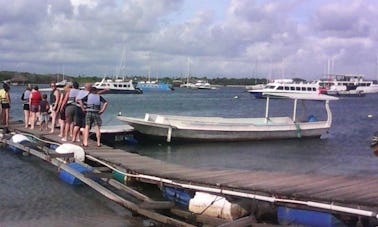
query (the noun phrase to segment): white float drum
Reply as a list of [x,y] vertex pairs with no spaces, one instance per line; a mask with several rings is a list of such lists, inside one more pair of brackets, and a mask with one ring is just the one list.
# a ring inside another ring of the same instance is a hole
[[[12,136],[10,140],[12,143],[21,144],[27,146],[29,144],[31,144],[31,140],[27,137],[24,135],[20,134],[16,134]],[[10,150],[11,150],[16,153],[22,152],[21,150],[14,146],[10,145],[9,146]]]
[[85,153],[83,148],[77,145],[66,143],[64,144],[63,144],[58,147],[57,147],[55,151],[60,154],[66,154],[73,153],[74,155],[75,161],[79,161],[83,162],[85,159]]

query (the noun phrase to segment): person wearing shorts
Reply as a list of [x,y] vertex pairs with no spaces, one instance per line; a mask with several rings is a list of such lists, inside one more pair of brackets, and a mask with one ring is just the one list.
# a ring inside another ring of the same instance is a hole
[[29,101],[29,105],[31,114],[30,118],[31,124],[31,129],[34,129],[35,124],[37,119],[36,118],[38,117],[40,109],[40,103],[42,98],[41,94],[37,85],[33,88],[33,89],[30,95]]
[[10,87],[7,83],[3,83],[3,89],[0,90],[0,98],[2,110],[1,112],[2,116],[2,122],[5,128],[6,126],[6,129],[9,125],[9,119],[10,101],[10,97],[9,93]]
[[[96,136],[97,142],[97,146],[100,147],[101,145],[101,133],[100,128],[102,124],[101,115],[105,110],[108,104],[108,103],[103,97],[96,93],[97,89],[93,86],[90,90],[90,93],[79,102],[82,109],[86,114],[85,117],[85,126],[83,138],[83,144],[81,144],[85,147],[88,146],[89,129],[90,129],[93,124],[95,127]],[[84,103],[86,103],[86,106],[84,106]]]
[[59,118],[59,110],[58,112],[60,97],[60,91],[58,90],[55,82],[51,82],[50,86],[52,90],[50,94],[50,98],[51,114],[51,128],[50,133],[54,133],[54,130],[56,126],[57,118]]
[[49,115],[48,113],[50,108],[49,102],[47,100],[47,96],[48,95],[44,94],[42,96],[42,101],[40,103],[40,130],[42,131],[44,128],[44,126],[46,130],[48,129]]
[[30,115],[30,111],[29,100],[31,92],[31,88],[30,85],[27,85],[24,92],[22,94],[21,99],[23,103],[24,118],[25,128],[28,128]]
[[72,88],[65,95],[64,100],[63,98],[63,103],[66,103],[65,114],[65,125],[64,136],[61,141],[68,141],[68,137],[69,133],[71,136],[73,135],[74,121],[75,114],[77,106],[76,103],[76,97],[79,92],[79,85],[75,80],[72,84]]

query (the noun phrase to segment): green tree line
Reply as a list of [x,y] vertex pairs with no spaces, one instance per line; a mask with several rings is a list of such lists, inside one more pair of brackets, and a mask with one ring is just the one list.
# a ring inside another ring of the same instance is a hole
[[[57,82],[63,79],[63,74],[41,74],[25,72],[7,71],[0,71],[0,81],[4,81],[22,84],[47,84],[53,81]],[[256,78],[233,78],[219,77],[215,78],[199,77],[191,77],[189,81],[194,82],[197,80],[204,80],[208,81],[211,85],[251,85],[265,83],[267,82],[266,79]],[[102,79],[101,77],[93,76],[83,76],[81,75],[76,77],[64,75],[64,78],[69,81],[73,81],[74,80],[82,84],[88,82],[93,83]],[[185,83],[187,78],[173,77],[163,77],[158,80],[171,84],[174,82]],[[127,76],[126,79],[133,79],[134,81],[138,81],[147,80],[147,78],[143,76]]]

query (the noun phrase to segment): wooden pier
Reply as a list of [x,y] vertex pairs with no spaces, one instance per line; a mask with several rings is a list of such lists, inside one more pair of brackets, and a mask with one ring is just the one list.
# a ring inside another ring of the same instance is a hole
[[[93,141],[85,149],[86,159],[94,161],[111,170],[121,173],[127,178],[163,186],[169,186],[191,190],[200,191],[270,203],[295,207],[303,207],[307,209],[319,210],[334,213],[366,217],[377,220],[378,204],[378,177],[363,177],[310,174],[299,174],[279,172],[255,171],[228,169],[206,169],[190,168],[157,160],[104,145],[98,148]],[[32,134],[44,140],[62,144],[61,138],[54,134],[48,134],[37,129],[33,130],[23,128],[22,124],[15,124],[10,129],[15,132]],[[250,217],[243,222],[254,220]]]

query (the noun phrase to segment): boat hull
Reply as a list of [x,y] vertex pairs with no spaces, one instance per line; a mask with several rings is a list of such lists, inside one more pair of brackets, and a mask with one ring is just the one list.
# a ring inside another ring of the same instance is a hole
[[170,91],[174,90],[167,84],[163,83],[152,84],[146,83],[138,83],[136,87],[141,90],[144,91]]
[[97,90],[107,90],[103,93],[106,94],[142,94],[143,92],[143,91],[139,89],[129,90],[113,89],[101,89],[97,88]]
[[[310,137],[319,137],[324,134],[327,133],[328,129],[316,129],[304,132],[302,132],[299,136],[296,130],[290,132],[286,131],[278,131],[272,132],[268,131],[264,132],[256,132],[244,131],[246,132],[221,131],[195,130],[188,130],[172,129],[172,141],[178,140],[179,141],[183,141],[187,140],[194,141],[212,141],[216,142],[221,141],[229,142],[244,141],[263,140],[276,139],[290,139]],[[162,140],[166,140],[168,132],[168,129],[161,128],[160,129],[142,126],[137,126],[130,124],[140,133],[146,135],[155,137]]]
[[317,127],[294,126],[282,126],[281,129],[277,128],[274,130],[269,130],[268,127],[264,130],[263,129],[254,131],[248,130],[217,130],[195,129],[182,129],[174,127],[170,128],[164,125],[153,125],[142,122],[125,121],[138,132],[137,138],[142,139],[146,139],[146,136],[154,139],[165,140],[169,137],[169,133],[171,133],[170,137],[172,142],[183,141],[205,141],[209,142],[213,141],[215,142],[222,141],[226,142],[243,141],[263,140],[280,139],[290,139],[310,137],[319,137],[327,133],[329,129],[329,126]]

